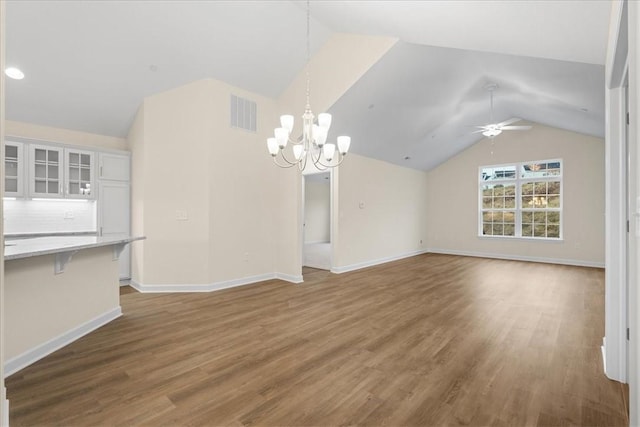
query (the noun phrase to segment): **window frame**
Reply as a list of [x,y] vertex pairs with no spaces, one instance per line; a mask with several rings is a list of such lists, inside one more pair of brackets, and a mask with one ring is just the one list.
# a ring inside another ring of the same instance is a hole
[[[477,222],[478,230],[478,237],[492,239],[518,239],[553,242],[564,241],[564,170],[564,160],[560,158],[539,160],[515,162],[490,165],[483,165],[478,167],[478,185],[477,189],[478,205],[478,218]],[[559,204],[559,208],[550,208],[530,209],[522,207],[522,201],[523,193],[522,189],[524,184],[538,182],[554,182],[558,180],[560,185]],[[559,237],[522,236],[522,222],[523,212],[559,212]],[[499,185],[511,184],[515,184],[515,195],[516,201],[514,209],[509,208],[495,209],[497,208],[485,209],[483,206],[483,186],[490,184]],[[483,213],[496,210],[509,211],[515,210],[514,236],[506,235],[488,235],[483,233],[484,230]],[[532,164],[541,164],[543,163],[547,164],[554,163],[559,163],[559,175],[531,177],[522,177],[524,166]],[[516,173],[514,178],[507,178],[491,180],[483,180],[482,170],[489,168],[506,168],[508,167],[515,167]]]

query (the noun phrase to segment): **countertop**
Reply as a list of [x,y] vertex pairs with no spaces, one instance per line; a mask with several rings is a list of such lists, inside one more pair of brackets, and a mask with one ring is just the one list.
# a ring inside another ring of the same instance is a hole
[[122,235],[116,236],[57,236],[39,237],[20,239],[13,239],[5,241],[4,256],[4,261],[57,253],[74,251],[91,248],[113,245],[124,244],[139,240],[145,239],[145,237],[139,237]]

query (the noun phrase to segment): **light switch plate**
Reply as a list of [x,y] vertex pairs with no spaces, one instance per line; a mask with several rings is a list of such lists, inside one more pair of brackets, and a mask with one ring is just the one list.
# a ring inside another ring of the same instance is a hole
[[176,210],[176,220],[181,221],[187,221],[188,219],[188,217],[187,210]]

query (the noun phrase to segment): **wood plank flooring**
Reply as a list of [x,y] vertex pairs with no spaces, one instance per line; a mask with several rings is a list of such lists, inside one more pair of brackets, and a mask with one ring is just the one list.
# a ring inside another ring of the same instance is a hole
[[99,425],[202,426],[295,425],[299,426],[370,425],[622,426],[628,424],[621,385],[603,376],[600,346],[604,330],[604,272],[598,269],[428,254],[341,275],[307,274],[305,284],[296,285],[276,280],[212,293],[184,294],[143,294],[123,291],[121,298],[124,316],[7,379],[11,426],[95,426]]

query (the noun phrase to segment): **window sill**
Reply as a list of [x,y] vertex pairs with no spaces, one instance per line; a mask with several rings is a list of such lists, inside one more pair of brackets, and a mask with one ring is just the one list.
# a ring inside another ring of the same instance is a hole
[[531,242],[552,243],[564,243],[564,238],[552,238],[530,237],[526,237],[504,236],[494,236],[478,235],[477,237],[482,240],[510,240]]

